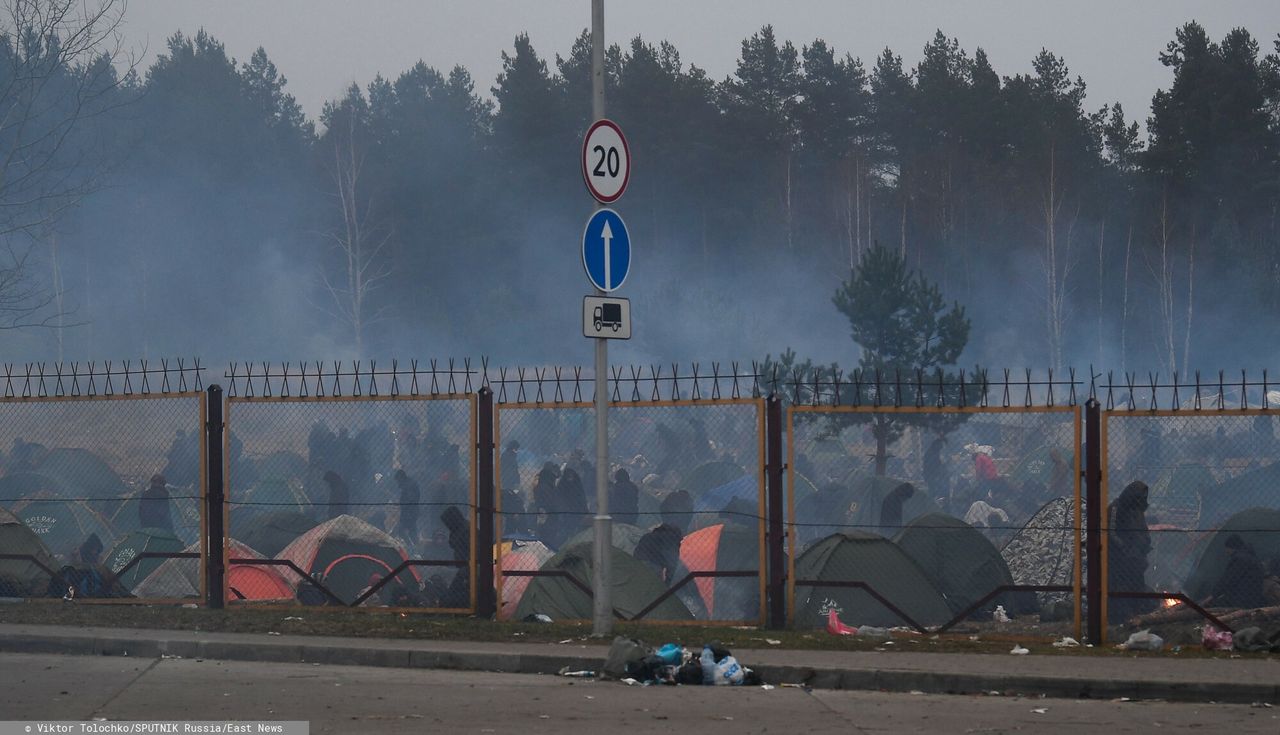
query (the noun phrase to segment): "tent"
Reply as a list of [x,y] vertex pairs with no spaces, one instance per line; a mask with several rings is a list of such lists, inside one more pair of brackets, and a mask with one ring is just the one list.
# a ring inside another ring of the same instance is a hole
[[[553,620],[591,620],[593,613],[591,597],[568,580],[558,576],[541,576],[532,578],[515,610],[514,617],[519,621],[534,613],[548,614]],[[612,546],[612,604],[617,611],[630,620],[665,592],[666,588],[661,579],[645,563]],[[589,590],[592,584],[592,545],[580,543],[566,547],[546,562],[540,569],[566,571]],[[693,616],[676,596],[672,595],[645,616],[645,620],[692,620]]]
[[[692,532],[681,539],[680,560],[690,572],[707,571],[747,571],[759,573],[761,569],[759,530],[731,523],[722,523]],[[760,616],[759,577],[738,578],[697,578],[693,581],[709,619],[728,621],[757,620]]]
[[[397,540],[385,532],[358,518],[344,514],[320,524],[298,537],[279,553],[277,558],[290,560],[309,575],[319,577],[323,584],[335,595],[346,603],[352,603],[369,585],[371,578],[383,578],[408,559],[407,553]],[[396,581],[412,589],[418,589],[421,578],[416,567],[410,567],[396,576]],[[302,580],[293,580],[295,589]]]
[[501,601],[498,616],[499,621],[511,619],[526,589],[533,578],[525,576],[506,576],[505,572],[516,571],[536,571],[555,555],[553,551],[540,541],[509,540],[503,542],[498,550],[502,570]]
[[[1035,483],[1047,489],[1063,491],[1067,490],[1073,474],[1075,457],[1071,449],[1042,445],[1023,454],[1008,472],[1007,477],[1016,488],[1023,488],[1028,482]],[[1061,487],[1055,488],[1056,481]]]
[[[1063,497],[1051,500],[1039,509],[1009,540],[1000,551],[1015,583],[1031,585],[1072,585],[1074,580],[1074,504],[1071,498]],[[1063,599],[1061,593],[1036,593],[1042,606],[1053,600]]]
[[1265,566],[1270,559],[1280,558],[1280,509],[1259,507],[1245,510],[1233,515],[1215,532],[1209,535],[1203,550],[1185,586],[1185,593],[1194,599],[1201,600],[1210,595],[1216,582],[1226,569],[1228,558],[1226,543],[1228,537],[1235,534],[1252,547],[1254,551]]
[[60,499],[43,492],[32,498],[12,504],[12,512],[37,534],[48,550],[65,563],[70,563],[77,556],[80,545],[92,534],[96,534],[105,548],[110,548],[114,544],[116,537],[109,521],[83,501]]
[[0,508],[0,554],[25,555],[31,559],[0,559],[0,596],[13,597],[44,596],[51,578],[50,572],[58,569],[55,560],[38,536],[17,517],[8,511]]
[[110,549],[104,560],[104,565],[112,574],[119,575],[117,579],[124,588],[130,590],[165,562],[167,558],[143,558],[121,574],[122,570],[135,558],[144,553],[171,553],[182,552],[185,546],[175,535],[166,530],[154,528],[143,528],[129,532],[124,536]]
[[1274,462],[1268,465],[1246,472],[1220,483],[1209,493],[1203,496],[1199,528],[1213,528],[1225,522],[1235,514],[1253,507],[1280,507],[1280,462]]
[[[201,501],[198,490],[192,490],[166,485],[170,497],[169,504],[170,516],[173,523],[173,532],[185,546],[193,544],[200,538],[202,524]],[[142,528],[139,512],[143,489],[131,493],[120,502],[110,519],[113,528],[121,534]]]
[[[941,513],[931,513],[915,519],[894,538],[894,542],[923,570],[942,593],[953,613],[958,614],[1000,586],[1013,584],[1012,576],[1000,552],[982,533],[958,519]],[[1034,595],[1005,593],[989,602],[989,608],[1001,603],[1011,612],[1022,614],[1036,611]]]
[[[226,598],[228,602],[241,600],[260,601],[290,601],[295,595],[284,573],[276,566],[237,564],[233,562],[227,566],[225,577],[227,587]],[[134,587],[133,592],[137,597],[170,599],[200,596],[202,568],[198,559],[168,559]],[[262,555],[235,539],[227,539],[227,555],[229,559],[263,559]],[[183,551],[197,553],[200,549],[199,544],[186,547]]]
[[1202,499],[1213,494],[1218,483],[1211,471],[1200,463],[1182,463],[1161,473],[1150,487],[1148,516],[1154,516],[1162,523],[1186,529],[1196,528],[1201,515]]
[[233,514],[230,532],[233,537],[240,539],[249,547],[257,550],[267,557],[273,557],[300,536],[317,526],[318,522],[314,517],[300,512],[283,510],[242,520]]
[[830,535],[804,552],[795,560],[795,625],[801,628],[821,627],[826,624],[829,611],[835,609],[843,621],[856,626],[868,625],[886,627],[905,625],[905,621],[883,605],[865,590],[858,588],[803,585],[806,581],[865,583],[923,626],[944,624],[953,615],[941,593],[922,569],[901,549],[889,539],[870,533],[855,531]]
[[36,465],[35,471],[40,474],[56,477],[75,493],[71,497],[102,499],[114,499],[123,496],[127,491],[125,484],[106,462],[89,450],[80,448],[59,448],[50,450]]

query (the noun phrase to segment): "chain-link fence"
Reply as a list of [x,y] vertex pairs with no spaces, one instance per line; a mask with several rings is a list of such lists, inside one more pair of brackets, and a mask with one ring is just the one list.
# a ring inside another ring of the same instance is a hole
[[[204,394],[196,391],[86,395],[79,385],[75,395],[67,388],[6,397],[0,400],[0,596],[39,598],[73,598],[86,601],[193,601],[203,597]],[[111,373],[114,378],[138,377],[139,373]]]
[[[612,518],[612,598],[615,614],[622,619],[757,622],[763,621],[764,549],[763,400],[748,398],[615,402],[609,408],[609,513]],[[494,437],[500,449],[496,472],[499,537],[496,577],[500,619],[525,619],[543,614],[554,619],[591,619],[592,518],[597,509],[595,415],[589,402],[498,404]]]
[[1223,409],[1219,406],[1170,410],[1114,410],[1103,413],[1102,449],[1104,458],[1103,497],[1106,504],[1104,560],[1107,595],[1105,612],[1109,624],[1144,625],[1210,616],[1229,624],[1239,611],[1280,606],[1280,454],[1280,416],[1272,409]]
[[1077,630],[1079,624],[1081,508],[1079,478],[1080,413],[1077,407],[987,407],[792,405],[787,416],[789,575],[789,620],[801,629],[826,625],[832,613],[848,625],[974,631],[997,629],[1008,634],[1059,635]]
[[234,604],[288,604],[407,608],[464,613],[475,609],[476,465],[476,403],[474,393],[437,395],[270,397],[231,396],[227,401],[225,460],[227,468],[226,575],[227,600]]

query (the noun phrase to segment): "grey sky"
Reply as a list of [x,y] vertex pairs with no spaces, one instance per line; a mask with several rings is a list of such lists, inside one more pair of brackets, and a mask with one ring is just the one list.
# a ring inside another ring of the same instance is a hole
[[[718,80],[732,72],[743,39],[770,22],[780,38],[802,45],[817,37],[870,63],[886,45],[912,66],[919,60],[921,49],[939,27],[969,50],[984,47],[998,72],[1005,76],[1029,70],[1031,60],[1042,47],[1058,53],[1087,82],[1091,109],[1119,99],[1130,118],[1145,119],[1153,91],[1168,84],[1169,74],[1156,57],[1182,22],[1198,19],[1216,40],[1237,25],[1249,29],[1269,53],[1280,27],[1280,3],[1275,0],[1118,0],[914,0],[815,0],[788,2],[756,0],[606,0],[606,33],[609,43],[623,43],[638,34],[651,41],[671,40],[687,62],[701,66]],[[165,39],[176,30],[192,33],[202,27],[226,44],[229,53],[244,61],[260,44],[290,81],[289,88],[310,115],[316,115],[325,100],[335,98],[353,81],[364,85],[378,73],[393,77],[420,59],[443,71],[459,63],[470,70],[485,95],[500,69],[500,54],[520,31],[527,31],[539,53],[550,59],[567,52],[575,36],[590,23],[588,0],[130,0],[125,37],[136,49],[145,46],[144,67],[164,48]]]

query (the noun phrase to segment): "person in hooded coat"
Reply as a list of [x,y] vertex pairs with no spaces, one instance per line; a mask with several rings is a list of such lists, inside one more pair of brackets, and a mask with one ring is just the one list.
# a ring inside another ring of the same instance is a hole
[[500,457],[500,465],[502,477],[502,490],[507,491],[520,488],[519,457],[520,443],[512,439],[507,444]]
[[564,467],[556,486],[556,497],[558,536],[559,542],[556,548],[586,525],[589,513],[584,486],[578,473],[572,467]]
[[[1149,487],[1141,481],[1134,481],[1124,488],[1120,496],[1109,508],[1108,567],[1108,592],[1147,592],[1145,576],[1152,544],[1146,516]],[[1151,609],[1151,601],[1139,599],[1113,598],[1108,600],[1109,620],[1113,623],[1119,623]]]
[[328,499],[328,518],[331,519],[349,513],[350,491],[346,483],[338,473],[332,470],[327,470],[323,476],[323,480],[327,484],[329,492]]
[[1215,607],[1256,608],[1266,605],[1263,589],[1265,574],[1263,566],[1254,549],[1237,534],[1231,534],[1226,540],[1225,545],[1228,552],[1228,558],[1226,567],[1214,586],[1208,603]]
[[934,498],[946,498],[949,503],[951,496],[951,485],[950,476],[942,452],[946,442],[945,437],[939,436],[934,438],[924,453],[922,463],[922,474],[929,493]]
[[170,495],[166,486],[166,477],[158,474],[151,477],[149,487],[142,492],[138,508],[140,527],[161,529],[172,532],[173,528],[170,505]]
[[619,468],[615,475],[615,481],[610,485],[609,510],[610,514],[616,522],[633,525],[637,524],[638,516],[639,489],[630,479],[629,474],[626,469]]
[[397,469],[394,474],[394,478],[399,490],[399,518],[394,534],[412,545],[417,545],[419,536],[418,527],[419,514],[421,499],[421,489],[417,482],[407,475],[403,469]]
[[538,536],[549,548],[555,549],[559,546],[556,537],[558,530],[555,513],[557,512],[556,483],[560,475],[552,463],[547,461],[537,475],[528,506],[528,512],[535,515],[534,525]]

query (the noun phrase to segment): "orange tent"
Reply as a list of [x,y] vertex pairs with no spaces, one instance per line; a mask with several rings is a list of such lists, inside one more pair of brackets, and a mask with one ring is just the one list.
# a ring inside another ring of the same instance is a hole
[[[758,532],[742,526],[721,523],[694,531],[682,539],[680,551],[681,562],[690,572],[707,571],[760,571]],[[705,606],[709,620],[753,620],[759,618],[759,579],[748,577],[697,577],[693,582]],[[717,597],[720,603],[717,610]]]
[[[320,580],[338,598],[349,604],[357,599],[373,578],[381,579],[408,560],[408,554],[398,540],[362,519],[344,514],[320,524],[296,539],[281,551],[277,558],[290,560],[307,574]],[[396,582],[415,588],[420,587],[421,577],[416,567],[410,567],[397,575]],[[295,590],[302,580],[292,580]]]

